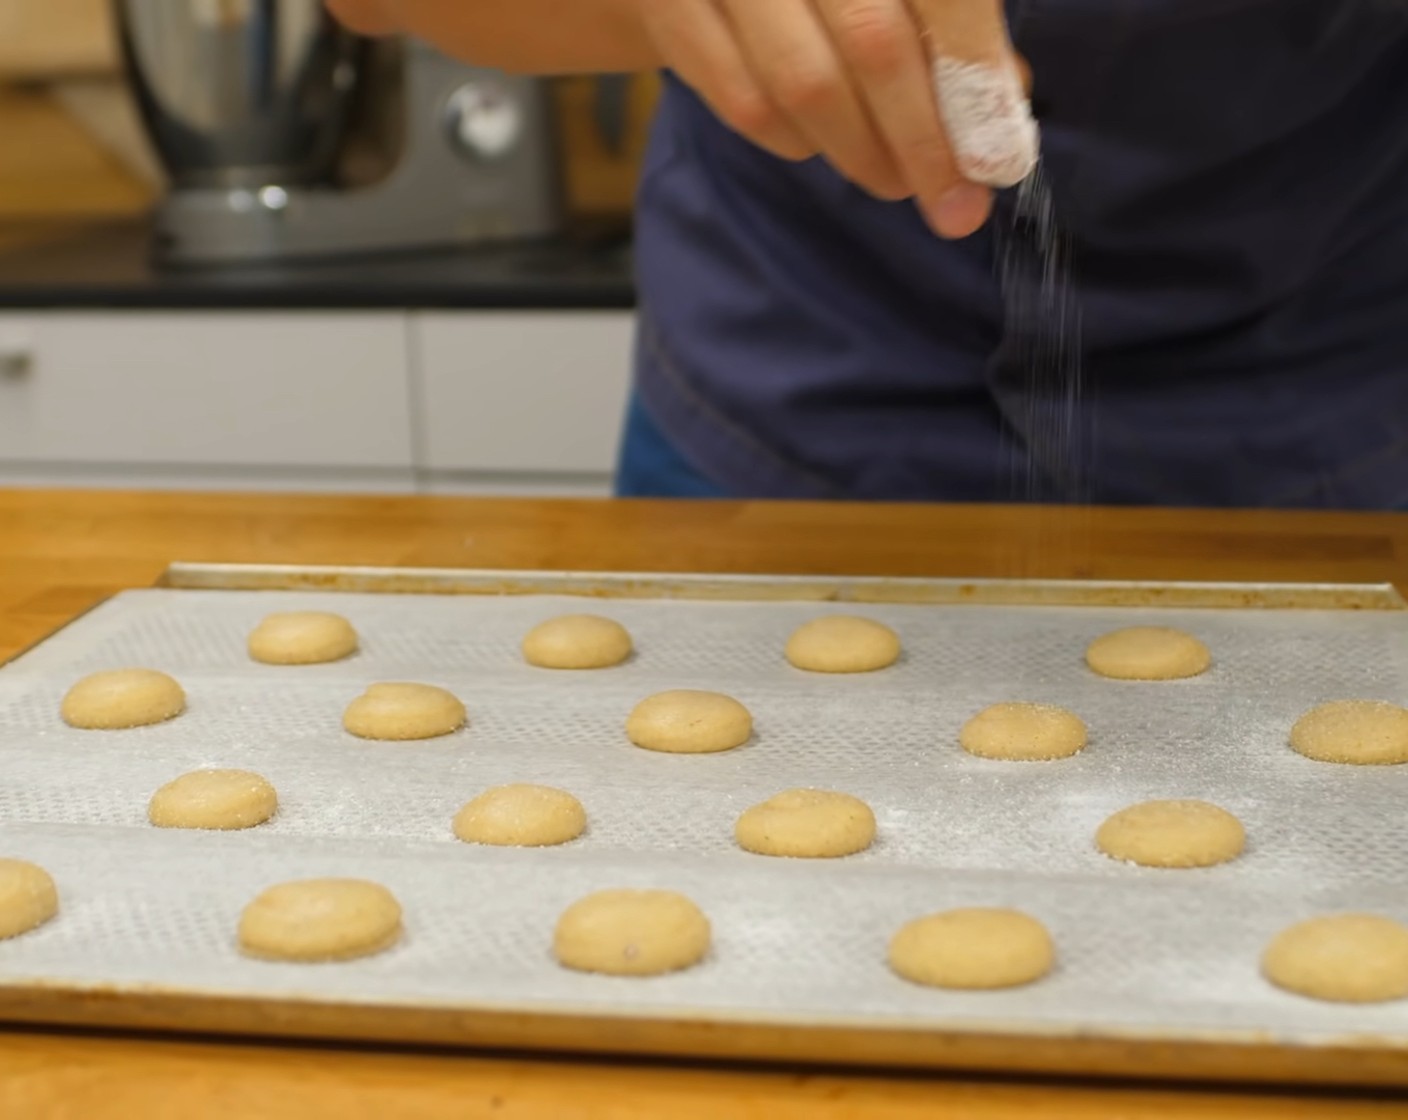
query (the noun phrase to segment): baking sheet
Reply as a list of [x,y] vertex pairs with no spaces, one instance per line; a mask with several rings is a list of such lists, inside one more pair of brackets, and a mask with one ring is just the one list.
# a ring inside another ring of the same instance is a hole
[[[906,644],[903,661],[881,674],[832,678],[793,671],[779,656],[787,634],[803,620],[847,606],[796,602],[614,601],[593,606],[631,628],[639,654],[617,670],[562,674],[524,666],[517,642],[537,620],[584,607],[580,598],[158,590],[123,593],[0,671],[0,854],[36,860],[56,875],[64,902],[58,921],[0,946],[0,988],[111,986],[349,1003],[894,1026],[920,1030],[1137,1034],[1174,1040],[1212,1032],[1296,1045],[1370,1037],[1376,1046],[1408,1046],[1408,1003],[1355,1008],[1320,1004],[1271,989],[1256,971],[1263,944],[1286,924],[1325,910],[1369,909],[1408,921],[1408,767],[1358,768],[1312,763],[1285,747],[1287,728],[1312,703],[1345,696],[1408,699],[1408,618],[1396,611],[1157,610],[1154,622],[1191,629],[1211,645],[1216,665],[1206,677],[1157,685],[1104,681],[1083,668],[1083,645],[1105,630],[1151,619],[1134,608],[866,605],[864,613],[894,625]],[[243,959],[233,933],[242,905],[272,881],[316,875],[363,875],[388,885],[406,907],[407,939],[390,952],[362,961],[308,967]],[[575,897],[605,886],[659,886],[686,891],[709,913],[716,939],[708,962],[685,973],[646,980],[585,976],[557,968],[548,952],[555,916]],[[1048,924],[1061,954],[1057,972],[1031,988],[989,993],[940,992],[906,985],[884,967],[885,944],[897,925],[920,914],[957,905],[1017,905]],[[1090,837],[1109,812],[1148,797],[1207,797],[1240,815],[1250,835],[1246,856],[1222,868],[1177,872],[1127,868],[1097,854]],[[731,842],[732,821],[747,806],[793,784],[840,789],[868,800],[880,825],[877,845],[844,861],[779,861],[742,853]],[[454,810],[482,789],[512,780],[552,783],[578,794],[590,814],[589,834],[564,848],[524,852],[462,845],[448,831]],[[657,755],[628,745],[621,725],[638,698],[671,686],[721,689],[751,707],[758,735],[742,750],[698,757]],[[170,777],[202,765],[260,770],[280,790],[280,815],[256,831],[211,834],[154,830],[144,823],[147,797]],[[189,692],[188,714],[158,727],[109,734],[66,729],[56,714],[66,686],[86,672],[138,663],[173,672]],[[972,759],[955,745],[959,725],[982,705],[1008,698],[1063,703],[1087,719],[1092,743],[1074,760],[1021,764]],[[341,708],[370,681],[413,679],[448,686],[467,702],[472,725],[455,736],[419,744],[367,744],[340,731]],[[243,638],[266,612],[302,608],[339,610],[360,629],[364,652],[338,665],[282,668],[250,664]]]

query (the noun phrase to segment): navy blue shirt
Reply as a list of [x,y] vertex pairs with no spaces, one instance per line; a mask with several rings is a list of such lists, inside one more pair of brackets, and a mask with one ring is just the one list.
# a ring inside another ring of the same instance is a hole
[[[929,233],[909,203],[881,203],[843,181],[820,160],[795,165],[770,157],[727,129],[685,87],[668,79],[638,200],[638,272],[643,316],[636,389],[655,426],[720,491],[753,496],[989,500],[1028,496],[1032,479],[1047,498],[1164,504],[1392,507],[1408,505],[1408,0],[1019,0],[1009,8],[1015,42],[1034,70],[1044,169],[1071,255],[1081,395],[1068,397],[1073,370],[1033,370],[1034,353],[1000,279],[999,253],[1022,232],[1007,191],[990,226],[970,239],[947,243]],[[1018,290],[1015,306],[1040,298]]]

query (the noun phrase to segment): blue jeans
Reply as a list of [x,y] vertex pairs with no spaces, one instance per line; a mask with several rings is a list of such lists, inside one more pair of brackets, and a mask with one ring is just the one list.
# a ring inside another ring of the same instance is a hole
[[730,496],[725,490],[708,479],[676,449],[646,411],[637,395],[632,394],[628,406],[618,459],[615,492],[618,497],[699,498],[721,498]]

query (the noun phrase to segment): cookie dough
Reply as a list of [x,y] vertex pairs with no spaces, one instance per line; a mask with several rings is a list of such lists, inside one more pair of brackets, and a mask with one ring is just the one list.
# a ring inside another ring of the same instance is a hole
[[58,910],[58,895],[53,879],[44,869],[30,862],[13,859],[0,859],[0,940],[16,937],[38,927],[54,917]]
[[161,723],[183,713],[186,703],[185,695],[178,682],[165,673],[148,669],[135,668],[98,672],[81,679],[70,688],[62,703],[61,716],[72,727],[87,729],[126,729]]
[[364,880],[330,878],[285,882],[267,889],[245,907],[238,926],[239,947],[248,955],[270,959],[305,962],[345,960],[374,954],[390,947],[400,938],[402,915],[400,904],[386,887]]
[[428,739],[449,734],[461,728],[467,720],[465,707],[458,698],[445,689],[423,684],[394,682],[373,684],[349,705],[344,714],[343,725],[349,733],[365,739],[399,741]]
[[764,855],[806,858],[832,858],[850,855],[868,848],[876,836],[876,822],[873,812],[864,801],[843,793],[803,788],[784,791],[745,811],[736,822],[735,838],[744,850]]
[[1096,832],[1096,846],[1107,856],[1147,867],[1170,868],[1192,868],[1207,867],[1226,862],[1239,856],[1245,847],[1245,831],[1237,817],[1216,805],[1201,800],[1152,800],[1125,808],[1108,818]]
[[890,666],[898,659],[901,649],[899,637],[892,629],[880,623],[863,617],[833,615],[815,619],[804,624],[791,635],[785,647],[785,658],[796,668],[815,672],[832,673],[858,673],[874,671]]
[[207,769],[186,773],[158,789],[149,802],[148,814],[150,822],[156,827],[217,830],[235,830],[253,827],[268,821],[278,808],[275,788],[262,776],[254,772],[232,769]]
[[338,614],[313,611],[273,613],[262,620],[248,637],[248,651],[251,658],[260,662],[278,665],[314,664],[338,661],[356,652],[358,648],[358,635],[349,621]]
[[1367,765],[1376,764],[1396,764],[1408,762],[1408,710],[1388,702],[1369,700],[1343,700],[1323,704],[1309,711],[1296,722],[1290,734],[1290,745],[1300,754],[1319,761]]
[[688,898],[672,891],[615,889],[597,892],[572,904],[561,915],[554,934],[554,953],[561,964],[574,970],[628,976],[649,976],[681,970],[698,963],[708,951],[711,935],[710,924],[700,909]]
[[735,699],[719,693],[694,690],[673,690],[652,695],[639,703],[627,718],[626,731],[631,742],[646,749],[671,753],[710,753],[728,750],[742,745],[751,737],[753,721],[748,710]]
[[1071,711],[1052,705],[1008,701],[988,707],[971,718],[960,731],[960,744],[969,754],[992,759],[1031,761],[1051,760],[1072,756],[1083,749],[1087,742],[1087,730],[1082,720]]
[[563,844],[579,837],[586,828],[586,813],[579,799],[562,790],[533,784],[511,784],[490,789],[465,804],[454,817],[452,826],[455,836],[465,842],[502,846],[540,847]]
[[1387,918],[1366,914],[1343,914],[1313,918],[1286,929],[1269,944],[1262,958],[1262,972],[1268,980],[1283,989],[1316,999],[1343,1002],[1373,1002],[1397,999],[1408,995],[1408,927]]
[[522,641],[522,653],[528,663],[541,668],[576,670],[605,668],[620,664],[631,655],[633,648],[631,636],[624,626],[611,619],[587,614],[575,614],[552,618],[533,628]]
[[1050,935],[1039,921],[1021,912],[1007,909],[974,908],[953,910],[924,916],[901,927],[890,942],[888,958],[891,968],[904,979],[927,986],[955,989],[1000,989],[1028,984],[1046,975],[1054,965],[1055,951]]
[[1093,671],[1108,678],[1147,681],[1189,678],[1205,672],[1211,664],[1211,653],[1200,640],[1182,631],[1164,627],[1133,627],[1108,633],[1094,640],[1087,649],[1086,662]]

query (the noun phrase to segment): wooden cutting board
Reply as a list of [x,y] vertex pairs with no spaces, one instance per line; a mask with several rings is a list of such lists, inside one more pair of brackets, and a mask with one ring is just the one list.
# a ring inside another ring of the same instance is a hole
[[609,145],[596,118],[597,79],[590,77],[559,78],[554,88],[561,159],[564,168],[567,203],[573,215],[588,216],[628,215],[632,209],[650,126],[660,90],[660,78],[651,72],[631,76],[624,100],[619,147]]
[[155,187],[113,155],[47,93],[39,89],[0,88],[0,188],[0,220],[34,221],[57,218],[106,218],[141,214],[155,197]]
[[77,75],[93,76],[116,74],[119,64],[109,5],[105,0],[0,0],[0,81],[40,81]]

